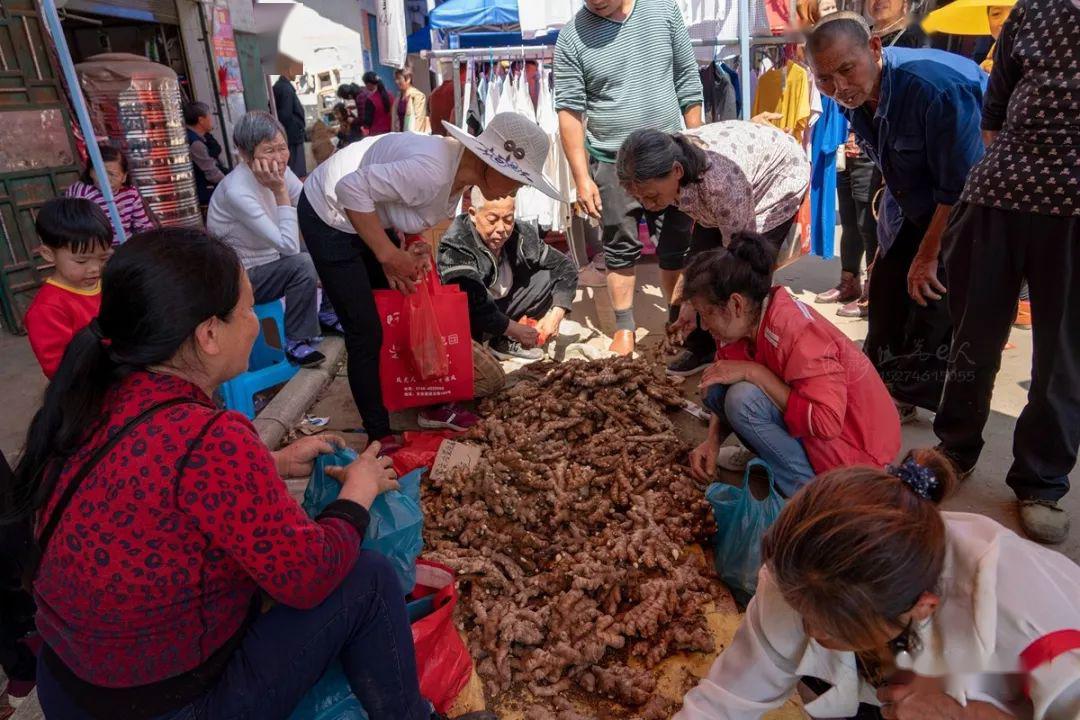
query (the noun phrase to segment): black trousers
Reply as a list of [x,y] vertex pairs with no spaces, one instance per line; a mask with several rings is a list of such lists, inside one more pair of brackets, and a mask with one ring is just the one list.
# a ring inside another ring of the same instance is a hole
[[859,199],[853,191],[850,174],[846,171],[837,174],[837,190],[839,211],[842,229],[840,253],[842,270],[857,275],[861,272],[860,267],[864,253],[868,267],[872,263],[877,251],[877,222],[873,215],[872,202]]
[[[891,247],[875,263],[869,291],[869,328],[863,350],[878,371],[895,400],[933,411],[937,409],[945,381],[952,331],[948,307],[945,300],[931,301],[924,308],[913,301],[907,292],[907,275],[926,230],[924,225],[905,219]],[[943,262],[939,260],[938,278],[945,283]]]
[[1018,293],[1025,278],[1030,286],[1034,344],[1032,376],[1027,403],[1016,421],[1013,445],[1013,462],[1006,481],[1020,499],[1058,500],[1066,494],[1080,443],[1080,219],[1015,212],[962,203],[955,207],[943,240],[949,304],[956,323],[945,391],[935,422],[935,431],[947,451],[965,466],[975,465],[983,445],[982,432],[989,415],[993,385],[1016,310]]
[[[311,206],[305,195],[301,194],[297,210],[300,229],[323,286],[323,290],[330,299],[342,324],[347,352],[347,373],[351,391],[369,437],[378,439],[391,433],[388,411],[383,404],[379,374],[379,355],[382,343],[382,329],[373,293],[373,289],[384,289],[390,287],[384,271],[373,253],[358,235],[343,232],[324,223]],[[397,241],[395,235],[390,232],[391,239]]]
[[534,319],[539,319],[552,307],[555,284],[550,272],[546,270],[539,270],[530,276],[527,284],[520,284],[512,287],[507,295],[494,301],[499,310],[515,321],[519,319],[524,315]]
[[[33,598],[23,587],[23,577],[32,539],[32,532],[29,521],[0,526],[0,665],[8,677],[20,681],[31,681],[35,680],[36,660],[28,646],[19,641],[35,629],[34,617],[36,608]],[[13,480],[12,471],[2,453],[0,453],[0,487],[10,487]]]
[[[692,258],[699,253],[723,247],[724,236],[719,229],[703,227],[697,224],[693,231],[688,258]],[[699,323],[698,327],[688,335],[683,347],[697,355],[714,354],[716,350],[715,340],[711,334],[702,328]],[[792,218],[762,235],[777,249],[784,243],[796,218]]]

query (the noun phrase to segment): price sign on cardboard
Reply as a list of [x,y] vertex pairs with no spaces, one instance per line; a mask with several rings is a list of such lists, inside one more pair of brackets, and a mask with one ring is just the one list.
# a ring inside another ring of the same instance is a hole
[[445,440],[440,446],[430,472],[432,478],[440,481],[446,479],[454,469],[461,467],[468,469],[474,468],[480,460],[482,451],[479,447],[451,440]]

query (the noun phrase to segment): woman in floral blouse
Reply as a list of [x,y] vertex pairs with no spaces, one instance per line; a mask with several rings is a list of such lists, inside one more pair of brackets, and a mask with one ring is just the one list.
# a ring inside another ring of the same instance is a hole
[[[615,165],[621,185],[649,211],[675,205],[696,222],[689,252],[691,256],[727,244],[736,233],[760,234],[776,249],[784,244],[810,183],[810,166],[804,151],[793,138],[770,124],[734,120],[714,123],[674,134],[648,128],[632,132],[621,146]],[[687,334],[683,353],[668,366],[669,373],[689,376],[711,361],[716,346],[711,337],[701,329],[690,332],[696,322],[689,303],[682,304],[677,323],[670,329],[677,334]],[[671,303],[677,304],[683,292],[680,279]]]

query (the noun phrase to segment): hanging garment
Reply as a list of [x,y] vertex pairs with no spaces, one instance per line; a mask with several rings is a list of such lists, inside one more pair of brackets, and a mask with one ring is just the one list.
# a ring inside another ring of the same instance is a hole
[[812,129],[810,202],[811,222],[811,253],[824,258],[833,258],[836,230],[836,164],[837,150],[847,141],[848,123],[838,104],[830,98],[822,97],[822,114]]
[[[515,215],[519,221],[534,223],[541,226],[551,226],[551,200],[545,195],[532,187],[523,187],[518,191]],[[537,112],[533,105],[528,86],[528,78],[524,69],[513,83],[514,87],[514,111],[518,114],[528,118],[533,122],[537,122]],[[551,140],[550,134],[548,138],[550,144]]]
[[518,13],[521,32],[524,39],[532,39],[560,29],[572,19],[574,15],[583,5],[583,0],[518,0]]
[[729,78],[733,88],[735,96],[736,113],[738,118],[742,118],[743,109],[742,104],[741,84],[739,76],[737,72],[725,62],[719,65],[720,70],[724,72]]
[[501,99],[501,79],[493,64],[488,72],[487,91],[485,99],[484,118],[484,127],[488,127],[498,110],[498,106]]
[[513,113],[516,109],[515,89],[511,71],[507,70],[502,77],[500,84],[500,92],[495,114],[506,113]]
[[[539,67],[539,87],[537,113],[537,119],[540,126],[548,136],[550,142],[548,158],[544,167],[544,174],[550,178],[554,178],[565,197],[569,197],[569,190],[561,179],[569,176],[569,165],[562,148],[557,115],[551,90],[551,70],[545,70],[542,62]],[[539,219],[542,227],[547,227],[554,232],[565,232],[569,207],[562,202],[543,196],[547,203],[546,211],[542,212]]]
[[403,2],[393,2],[386,0],[381,0],[376,3],[377,27],[377,36],[379,51],[379,61],[382,65],[395,68],[401,68],[405,67],[407,49],[405,9]]
[[537,112],[534,106],[530,91],[528,79],[526,71],[523,69],[514,84],[515,88],[514,99],[514,111],[528,118],[534,122],[537,122]]
[[700,71],[704,97],[703,109],[704,119],[706,123],[737,119],[738,114],[735,89],[728,74],[721,70],[719,63],[713,62]]
[[781,69],[773,69],[762,74],[758,81],[752,116],[765,112],[775,112],[782,116],[773,123],[792,136],[801,143],[811,115],[809,75],[803,67],[791,60]]

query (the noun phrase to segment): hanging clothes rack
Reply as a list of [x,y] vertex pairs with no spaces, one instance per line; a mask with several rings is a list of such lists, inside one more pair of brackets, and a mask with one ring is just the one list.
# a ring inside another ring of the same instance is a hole
[[[544,45],[522,46],[518,45],[486,48],[465,48],[421,51],[421,57],[437,60],[449,60],[454,62],[453,78],[455,98],[459,98],[462,91],[460,76],[460,63],[469,60],[483,60],[497,57],[501,59],[541,60],[553,58],[555,45]],[[740,45],[740,65],[743,69],[752,67],[750,47],[784,45],[798,42],[799,38],[794,35],[770,36],[751,36],[747,34],[740,38],[690,39],[693,47],[710,47],[732,45]],[[743,82],[740,88],[743,99],[743,119],[748,119],[747,113],[752,105],[749,82]],[[748,10],[740,15],[740,35],[744,29],[748,32]],[[455,103],[456,113],[460,113],[460,103]],[[459,125],[463,119],[456,115],[456,120]],[[748,0],[741,1],[748,4]]]

